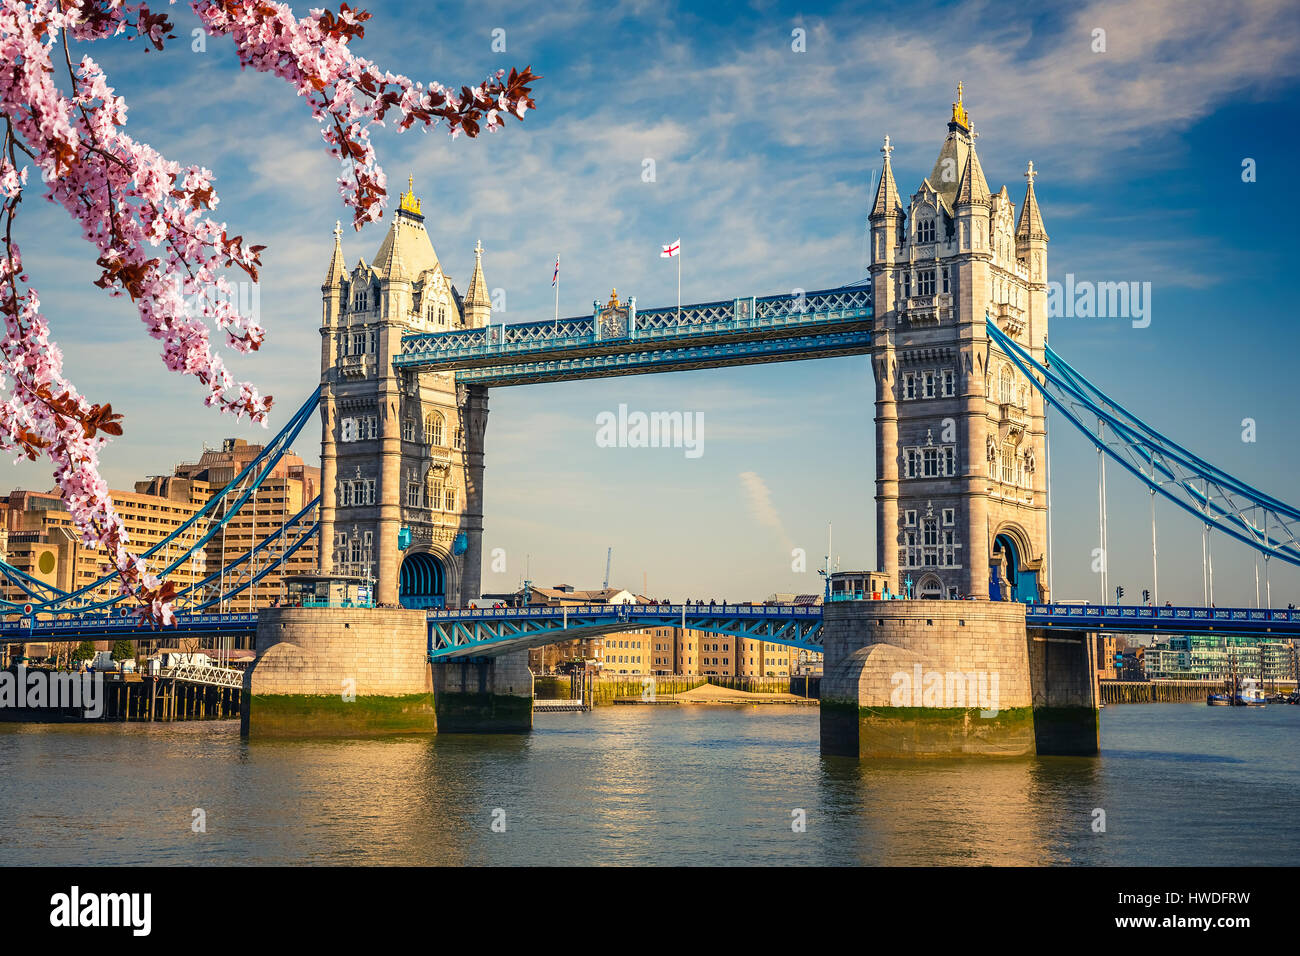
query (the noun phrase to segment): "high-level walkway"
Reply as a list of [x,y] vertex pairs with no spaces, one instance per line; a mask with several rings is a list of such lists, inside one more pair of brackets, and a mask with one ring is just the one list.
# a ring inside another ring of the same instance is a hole
[[397,368],[424,371],[456,371],[458,384],[504,386],[656,372],[768,363],[866,353],[871,349],[872,295],[869,283],[823,290],[689,304],[638,311],[634,301],[597,305],[590,316],[403,336],[401,352],[393,361]]

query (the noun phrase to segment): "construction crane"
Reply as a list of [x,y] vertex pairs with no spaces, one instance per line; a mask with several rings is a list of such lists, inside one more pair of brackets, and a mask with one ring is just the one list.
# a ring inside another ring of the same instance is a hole
[[610,586],[610,574],[612,558],[612,546],[607,551],[607,561],[603,589],[607,590]]

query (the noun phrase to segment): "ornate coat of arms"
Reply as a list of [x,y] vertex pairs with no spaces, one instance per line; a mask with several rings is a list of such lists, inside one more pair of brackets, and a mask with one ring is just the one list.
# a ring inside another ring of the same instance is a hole
[[615,338],[626,336],[629,330],[629,306],[620,303],[615,290],[611,290],[610,300],[598,310],[597,321],[600,338]]

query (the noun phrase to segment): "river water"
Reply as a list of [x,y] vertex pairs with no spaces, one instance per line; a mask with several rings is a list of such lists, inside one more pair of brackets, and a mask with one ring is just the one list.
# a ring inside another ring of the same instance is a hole
[[858,762],[818,755],[818,709],[808,706],[610,706],[585,714],[536,714],[533,734],[286,742],[240,741],[237,722],[82,725],[0,725],[0,864],[811,864],[1286,864],[1297,855],[1293,818],[1300,786],[1300,707],[1210,708],[1200,703],[1110,706],[1103,711],[1101,757]]

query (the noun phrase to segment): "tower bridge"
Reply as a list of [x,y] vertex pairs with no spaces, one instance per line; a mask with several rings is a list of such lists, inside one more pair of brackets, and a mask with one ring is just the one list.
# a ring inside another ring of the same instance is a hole
[[[1032,602],[1050,597],[1046,571],[1046,426],[1044,398],[989,329],[1011,335],[1032,360],[1043,362],[1047,331],[1047,237],[1036,197],[1031,163],[1018,216],[1007,187],[990,191],[959,98],[934,166],[905,204],[899,193],[886,137],[882,173],[869,216],[872,253],[869,278],[856,284],[646,309],[614,293],[587,316],[506,325],[493,323],[480,246],[464,297],[439,265],[413,186],[402,197],[374,260],[346,266],[339,231],[323,288],[321,553],[328,570],[375,570],[377,599],[384,604],[464,606],[479,594],[484,506],[483,467],[489,388],[613,376],[868,354],[875,377],[877,564],[900,592],[909,575],[922,598],[989,597]],[[402,576],[405,561],[437,566],[439,573]],[[442,593],[412,593],[420,583],[443,588]]]
[[[481,245],[464,292],[444,272],[411,182],[373,259],[346,264],[339,227],[322,286],[320,387],[261,456],[221,493],[222,510],[187,521],[174,549],[150,551],[168,573],[225,524],[317,410],[321,416],[321,496],[284,524],[279,542],[235,561],[179,595],[184,623],[195,630],[256,626],[259,656],[248,684],[265,709],[278,699],[336,696],[340,667],[371,675],[360,694],[401,701],[411,729],[427,728],[435,697],[440,728],[527,729],[520,707],[497,703],[532,695],[522,655],[527,647],[578,636],[666,624],[824,649],[823,748],[828,752],[1096,752],[1096,669],[1086,634],[1100,630],[1295,634],[1300,612],[1209,608],[1081,608],[1051,603],[1047,410],[1051,408],[1155,494],[1173,501],[1199,521],[1283,562],[1300,565],[1300,512],[1227,474],[1165,437],[1105,395],[1047,345],[1048,239],[1029,161],[1020,203],[987,183],[960,91],[932,170],[905,200],[896,181],[888,136],[869,216],[870,276],[848,285],[650,308],[613,293],[586,316],[494,325]],[[484,450],[491,387],[856,355],[868,355],[874,377],[876,563],[894,592],[915,600],[833,602],[821,608],[738,605],[459,610],[479,596],[485,509]],[[318,535],[321,573],[373,579],[379,610],[298,608],[264,611],[256,621],[223,621],[224,597],[270,573],[310,535]],[[922,663],[933,668],[1003,674],[1004,718],[980,724],[962,710],[911,717],[891,711],[891,676]],[[87,631],[122,598],[95,598],[105,582],[68,594],[5,566],[19,598],[0,605],[14,615],[2,637],[38,629]],[[322,727],[342,720],[322,703]],[[367,670],[380,658],[391,661],[387,672]]]

